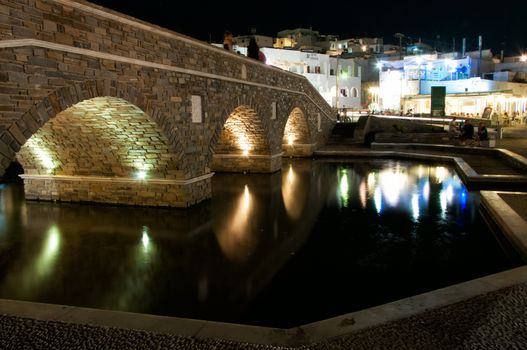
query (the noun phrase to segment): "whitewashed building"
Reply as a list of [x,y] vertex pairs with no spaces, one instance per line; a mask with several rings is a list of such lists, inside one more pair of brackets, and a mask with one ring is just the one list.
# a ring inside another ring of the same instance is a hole
[[260,49],[265,55],[267,59],[267,64],[275,66],[285,70],[305,76],[331,106],[341,109],[359,109],[361,106],[361,68],[356,64],[354,59],[345,59],[334,57],[324,54],[291,50],[267,48]]

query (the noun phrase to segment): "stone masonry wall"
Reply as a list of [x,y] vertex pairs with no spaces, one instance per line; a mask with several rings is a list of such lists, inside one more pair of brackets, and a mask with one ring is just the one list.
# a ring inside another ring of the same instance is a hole
[[126,181],[118,180],[101,180],[82,177],[70,178],[65,178],[58,176],[45,177],[28,175],[24,179],[24,186],[26,199],[68,202],[87,202],[149,206],[174,207],[187,207],[210,197],[211,193],[211,184],[210,177],[202,181],[189,184],[165,183],[154,183],[150,181],[139,181],[130,179]]

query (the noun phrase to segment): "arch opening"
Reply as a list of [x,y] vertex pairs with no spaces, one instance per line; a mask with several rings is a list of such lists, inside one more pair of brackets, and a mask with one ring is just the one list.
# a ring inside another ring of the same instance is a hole
[[[137,106],[121,98],[105,96],[82,101],[60,112],[50,119],[31,136],[16,155],[16,159],[24,167],[24,191],[27,199],[35,199],[80,202],[98,202],[133,205],[186,207],[210,196],[210,176],[198,183],[192,181],[187,184],[184,173],[180,168],[177,150],[154,120]],[[200,187],[196,194],[195,198],[189,195],[189,186]]]
[[286,123],[282,141],[282,147],[285,156],[310,156],[312,153],[311,135],[307,119],[303,111],[299,108],[295,107],[290,114]]
[[217,143],[213,148],[213,155],[212,170],[218,172],[252,172],[267,173],[279,170],[281,166],[281,162],[278,157],[271,154],[271,149],[267,131],[261,119],[256,111],[245,104],[234,109],[229,115],[219,135]]

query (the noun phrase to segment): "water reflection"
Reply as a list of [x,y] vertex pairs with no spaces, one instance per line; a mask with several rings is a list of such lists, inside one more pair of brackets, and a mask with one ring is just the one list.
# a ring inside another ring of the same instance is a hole
[[[443,166],[409,165],[398,162],[392,162],[390,166],[381,168],[361,174],[361,167],[351,167],[347,164],[340,164],[336,169],[339,182],[336,192],[339,207],[347,207],[350,196],[359,200],[360,208],[365,209],[369,206],[368,201],[371,201],[377,213],[382,216],[383,211],[395,209],[399,211],[407,212],[414,222],[418,222],[421,216],[438,205],[440,219],[447,220],[449,211],[465,210],[468,199],[466,188],[454,171]],[[350,187],[349,182],[353,178],[359,185]]]
[[[352,300],[367,303],[390,300],[373,298],[379,290],[397,293],[400,283],[366,290],[368,283],[347,284],[341,277],[351,275],[350,281],[360,280],[362,275],[381,281],[388,275],[397,275],[390,269],[415,260],[419,268],[434,269],[415,256],[422,250],[424,257],[432,256],[445,265],[446,276],[462,274],[472,277],[470,267],[488,268],[488,256],[500,256],[477,240],[484,228],[473,228],[478,217],[478,195],[467,191],[453,171],[447,167],[391,161],[345,163],[332,161],[284,160],[283,172],[270,175],[216,174],[213,179],[213,196],[211,200],[186,210],[27,202],[22,199],[20,188],[9,186],[0,189],[0,298],[7,298],[225,321],[272,325],[293,326],[292,316],[308,321],[317,316],[303,315],[314,308],[299,303],[325,299],[325,304],[346,305]],[[471,261],[461,268],[452,268],[448,261],[458,249],[450,245],[465,242],[459,237],[475,239],[466,243],[479,246],[469,253],[485,255],[483,261],[477,256],[467,258],[464,252],[456,256]],[[320,312],[329,316],[351,310],[332,310],[326,306]],[[336,298],[342,291],[343,299]],[[406,265],[401,270],[410,271]]]

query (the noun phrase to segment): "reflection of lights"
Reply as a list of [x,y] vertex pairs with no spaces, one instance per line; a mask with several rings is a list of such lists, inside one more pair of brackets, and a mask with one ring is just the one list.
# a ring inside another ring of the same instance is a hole
[[48,231],[46,241],[40,254],[36,261],[35,267],[36,271],[36,275],[41,278],[50,273],[60,247],[60,232],[57,226],[53,225]]
[[218,239],[223,252],[228,258],[234,261],[244,261],[247,257],[249,252],[256,242],[255,242],[251,228],[252,206],[252,196],[246,184],[242,193],[238,200],[231,217],[219,218],[224,224],[219,227],[217,231]]
[[408,175],[399,171],[388,170],[381,173],[379,179],[380,184],[382,187],[384,196],[389,204],[393,206],[396,206],[399,200],[399,197],[404,187],[407,185]]
[[453,192],[453,188],[452,184],[449,184],[446,189],[446,198],[449,204],[450,202],[451,204],[453,197],[454,193]]
[[412,210],[413,216],[415,221],[417,221],[419,217],[419,205],[418,194],[413,194],[412,197]]
[[289,170],[283,175],[282,182],[282,196],[286,210],[288,215],[291,219],[295,220],[300,218],[305,205],[307,200],[308,193],[302,186],[301,178],[297,176],[293,169],[292,164],[289,164]]
[[427,202],[429,199],[430,189],[430,185],[429,181],[426,181],[423,187],[423,197]]
[[342,174],[339,185],[340,198],[342,199],[342,204],[344,207],[348,207],[349,199],[349,195],[348,190],[349,192],[349,187],[347,175],[347,171],[343,168],[342,173]]
[[243,207],[246,212],[249,209],[250,205],[250,199],[251,199],[248,187],[249,186],[245,185],[243,199]]
[[382,212],[382,195],[380,187],[375,188],[374,199],[376,209],[379,214]]
[[460,198],[460,202],[462,210],[464,210],[466,208],[467,202],[467,192],[465,188],[463,188],[461,192]]
[[446,217],[447,203],[447,196],[446,191],[442,190],[439,197],[441,210],[441,215],[444,219]]
[[293,172],[292,164],[290,164],[288,173],[287,177],[287,181],[288,185],[292,185],[294,181],[295,177],[294,170]]
[[437,182],[438,183],[442,183],[448,174],[448,172],[446,168],[444,167],[436,167],[435,170],[435,175]]
[[144,248],[147,249],[148,249],[150,241],[150,239],[146,230],[144,230],[142,235],[142,239],[141,240]]
[[376,187],[376,180],[375,173],[372,172],[368,174],[367,181],[367,187],[370,192],[373,192]]
[[360,184],[359,189],[359,193],[361,205],[363,209],[366,209],[367,193],[365,181],[362,181]]

